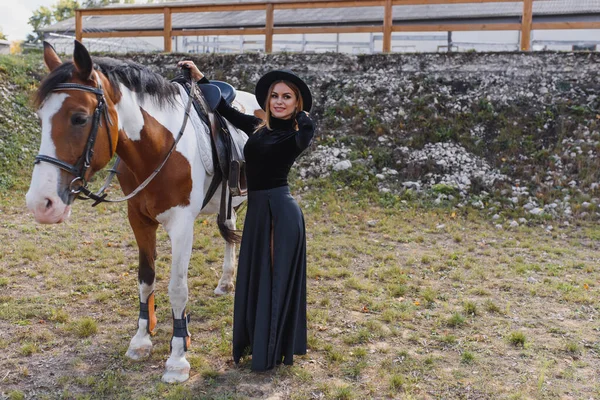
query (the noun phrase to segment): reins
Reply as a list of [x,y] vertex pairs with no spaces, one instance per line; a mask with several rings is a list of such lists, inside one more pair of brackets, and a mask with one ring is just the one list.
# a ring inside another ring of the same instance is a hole
[[[69,185],[70,193],[84,200],[94,200],[93,207],[103,202],[114,203],[125,201],[131,199],[146,187],[162,169],[174,151],[183,134],[188,121],[192,103],[195,96],[195,87],[188,70],[184,70],[184,76],[190,80],[191,87],[182,125],[174,142],[160,165],[139,186],[126,196],[115,199],[106,199],[107,193],[104,193],[117,173],[117,167],[121,160],[118,156],[105,182],[96,194],[87,188],[88,183],[85,179],[85,174],[90,165],[94,151],[93,149],[97,135],[98,128],[101,124],[100,117],[103,113],[107,124],[107,132],[109,138],[110,154],[112,158],[112,140],[108,126],[112,124],[107,109],[101,82],[96,73],[99,88],[73,83],[63,83],[56,86],[52,91],[65,90],[78,90],[92,93],[97,96],[98,102],[93,117],[91,130],[83,153],[74,166],[56,158],[39,154],[35,158],[34,163],[48,162],[75,176]],[[79,183],[78,187],[73,185]]]

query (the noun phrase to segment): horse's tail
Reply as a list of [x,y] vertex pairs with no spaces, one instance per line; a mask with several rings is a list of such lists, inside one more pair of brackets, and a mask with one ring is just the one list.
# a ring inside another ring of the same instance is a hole
[[221,235],[227,243],[239,243],[241,240],[241,238],[234,227],[231,219],[227,220],[218,216],[217,221],[218,227]]

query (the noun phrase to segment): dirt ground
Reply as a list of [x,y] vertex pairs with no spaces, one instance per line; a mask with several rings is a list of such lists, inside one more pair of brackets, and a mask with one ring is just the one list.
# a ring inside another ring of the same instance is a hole
[[151,357],[143,362],[130,361],[124,355],[137,323],[137,251],[123,205],[102,205],[93,209],[85,202],[76,203],[70,220],[58,226],[36,225],[24,204],[25,188],[0,195],[0,397],[14,399],[362,399],[600,399],[599,369],[598,279],[600,228],[592,224],[563,226],[558,222],[539,221],[510,230],[498,230],[475,211],[433,210],[412,206],[394,210],[337,199],[333,194],[309,193],[302,195],[308,235],[308,288],[309,354],[296,358],[294,367],[280,367],[269,373],[251,373],[247,359],[236,367],[231,359],[232,296],[216,297],[212,292],[219,279],[224,247],[213,217],[199,218],[189,275],[192,346],[187,356],[192,366],[190,381],[169,386],[160,380],[169,351],[171,320],[167,292],[170,264],[170,245],[165,231],[159,230],[156,300],[159,324]]

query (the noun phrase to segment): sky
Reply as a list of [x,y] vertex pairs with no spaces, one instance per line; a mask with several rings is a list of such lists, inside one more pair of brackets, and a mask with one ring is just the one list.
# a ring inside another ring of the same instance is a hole
[[58,2],[58,0],[0,0],[0,29],[7,37],[8,41],[22,40],[26,39],[28,33],[32,33],[32,27],[27,23],[35,10],[42,6],[50,7]]

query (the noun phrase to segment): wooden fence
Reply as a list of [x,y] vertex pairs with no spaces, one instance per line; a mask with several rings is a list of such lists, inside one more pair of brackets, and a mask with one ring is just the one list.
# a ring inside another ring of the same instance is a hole
[[[265,53],[271,53],[273,46],[273,35],[280,34],[368,33],[383,33],[383,52],[391,52],[392,32],[480,31],[500,31],[504,30],[521,31],[520,50],[529,51],[531,47],[531,30],[577,29],[600,29],[600,21],[546,22],[533,23],[532,18],[533,2],[546,0],[358,0],[354,1],[346,0],[283,0],[279,1],[258,1],[239,3],[220,3],[192,5],[181,4],[171,5],[167,3],[144,6],[129,6],[109,8],[81,9],[76,10],[76,38],[80,41],[84,38],[127,37],[164,37],[164,52],[172,52],[172,37],[181,36],[251,35],[265,35]],[[522,2],[523,8],[520,23],[481,23],[401,25],[393,23],[393,6],[408,5],[460,4],[471,3],[502,3],[505,2]],[[364,26],[321,26],[299,27],[274,27],[274,11],[285,9],[308,9],[370,7],[384,7],[384,16],[382,25]],[[173,30],[171,14],[178,13],[245,11],[262,10],[266,12],[266,25],[260,28],[212,29],[197,29]],[[164,14],[164,26],[162,30],[112,31],[104,32],[84,32],[82,24],[83,16],[132,15],[139,14]]]

